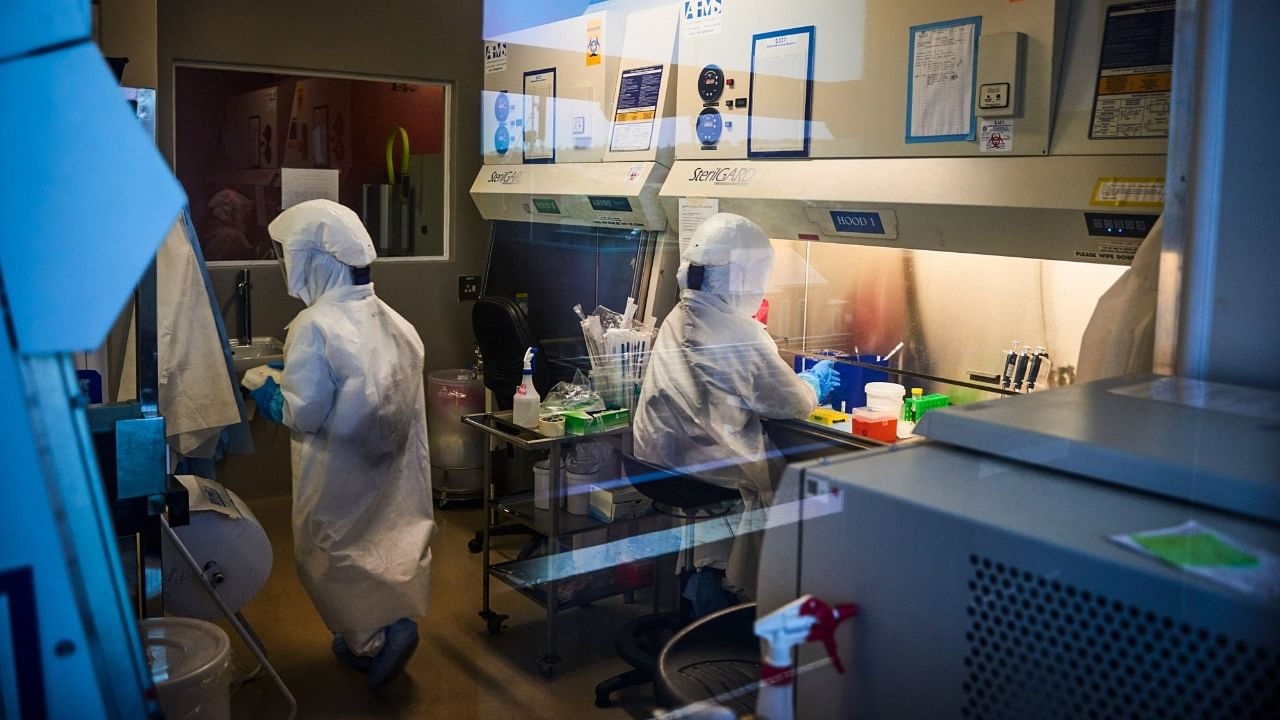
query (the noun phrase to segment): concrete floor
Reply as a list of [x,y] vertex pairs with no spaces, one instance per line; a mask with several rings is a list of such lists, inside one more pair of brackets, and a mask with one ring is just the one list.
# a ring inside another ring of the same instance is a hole
[[[651,686],[619,693],[619,707],[601,710],[594,706],[594,684],[628,668],[615,654],[612,639],[625,621],[652,608],[644,599],[627,606],[619,597],[561,614],[559,652],[564,659],[553,679],[539,675],[535,661],[545,650],[545,611],[498,581],[491,585],[491,604],[496,611],[510,615],[506,631],[491,636],[477,613],[481,607],[482,559],[466,551],[466,542],[483,522],[480,509],[451,507],[435,514],[441,530],[433,545],[430,611],[419,622],[422,641],[405,674],[377,692],[368,688],[365,675],[342,665],[330,652],[331,637],[297,579],[293,561],[289,497],[257,499],[249,503],[271,538],[275,562],[267,586],[242,610],[267,647],[270,658],[297,699],[300,719],[423,718],[646,718],[654,710]],[[242,685],[233,696],[234,718],[286,718],[287,705],[266,677]],[[234,653],[241,668],[252,667],[252,657],[232,632]],[[494,547],[513,558],[522,540],[510,537]]]

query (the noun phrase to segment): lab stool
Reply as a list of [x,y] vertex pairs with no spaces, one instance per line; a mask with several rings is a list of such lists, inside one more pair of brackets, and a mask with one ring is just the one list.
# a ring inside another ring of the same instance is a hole
[[[707,483],[695,477],[666,470],[624,454],[622,461],[627,478],[637,490],[652,500],[657,511],[683,520],[685,561],[682,579],[693,572],[693,520],[698,511],[713,516],[727,512],[725,504],[741,497],[737,490]],[[596,707],[609,707],[612,693],[625,688],[653,682],[658,674],[658,656],[669,638],[685,624],[681,612],[652,613],[634,619],[625,624],[616,637],[615,646],[619,656],[633,668],[603,681],[596,686]]]
[[665,645],[659,657],[655,686],[658,705],[669,709],[681,708],[700,701],[710,701],[731,710],[739,717],[755,713],[756,685],[761,668],[759,642],[753,627],[756,617],[756,603],[752,602],[729,607],[701,618],[682,629]]

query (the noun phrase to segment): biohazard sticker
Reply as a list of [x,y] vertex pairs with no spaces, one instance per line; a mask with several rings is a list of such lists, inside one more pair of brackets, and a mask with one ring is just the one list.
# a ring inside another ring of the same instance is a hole
[[979,148],[981,153],[1010,153],[1013,149],[1013,126],[1011,121],[998,119],[990,120],[980,120],[980,127]]
[[587,22],[586,30],[585,51],[585,66],[591,66],[600,65],[604,50],[603,45],[602,22],[600,19],[593,19]]

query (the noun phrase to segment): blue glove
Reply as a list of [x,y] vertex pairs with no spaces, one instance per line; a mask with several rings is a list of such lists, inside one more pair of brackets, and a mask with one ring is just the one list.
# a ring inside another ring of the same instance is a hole
[[282,413],[284,399],[280,387],[273,378],[267,378],[263,385],[250,393],[260,412],[265,418],[277,423],[282,423]]
[[806,371],[799,374],[800,378],[810,384],[814,389],[819,404],[823,404],[827,399],[832,391],[840,386],[840,378],[833,361],[829,360],[822,360]]
[[272,361],[274,362],[267,363],[267,367],[278,370],[284,370],[284,361]]

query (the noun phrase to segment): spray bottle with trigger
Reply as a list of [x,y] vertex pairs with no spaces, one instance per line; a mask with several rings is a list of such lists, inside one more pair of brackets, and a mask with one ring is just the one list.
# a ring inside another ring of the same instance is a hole
[[757,620],[754,626],[754,633],[766,641],[767,655],[761,666],[761,681],[757,699],[756,717],[760,720],[792,720],[794,712],[794,674],[792,670],[792,649],[798,645],[814,641],[822,641],[831,663],[840,674],[845,670],[838,654],[834,634],[839,624],[857,614],[858,608],[853,604],[840,604],[833,607],[811,595],[805,595]]
[[541,399],[532,379],[532,364],[536,351],[534,347],[529,347],[524,357],[524,361],[521,382],[517,388],[513,400],[513,414],[512,421],[517,425],[525,428],[534,429],[538,427]]

